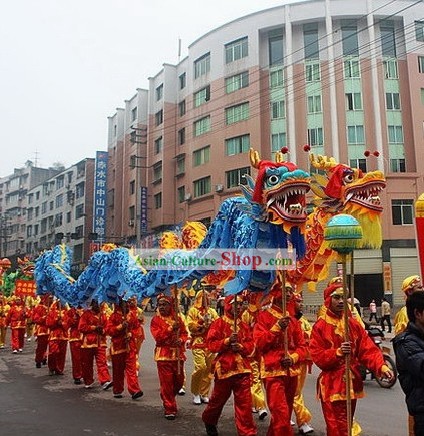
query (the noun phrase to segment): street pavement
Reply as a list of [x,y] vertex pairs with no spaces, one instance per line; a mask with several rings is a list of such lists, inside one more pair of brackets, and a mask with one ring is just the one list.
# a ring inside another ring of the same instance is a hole
[[[154,344],[149,333],[149,325],[151,314],[146,315],[146,340],[142,347],[140,360],[141,364],[140,379],[144,396],[136,401],[132,400],[128,393],[121,399],[113,398],[112,390],[102,391],[98,385],[89,390],[73,384],[68,350],[68,358],[64,376],[49,376],[47,367],[36,368],[33,360],[35,345],[34,341],[26,342],[23,354],[11,354],[10,347],[0,350],[0,436],[74,436],[78,435],[99,436],[142,436],[146,435],[169,436],[200,436],[206,434],[201,419],[201,413],[205,406],[194,406],[187,385],[187,395],[178,397],[179,411],[176,421],[167,421],[164,417],[159,392],[156,368],[153,358]],[[403,394],[398,383],[389,390],[380,388],[374,380],[365,381],[366,398],[359,400],[357,408],[356,416],[363,429],[362,436],[402,436],[407,434],[406,428],[407,416]],[[312,424],[315,429],[314,436],[325,436],[325,426],[321,411],[320,405],[315,396],[315,389],[318,370],[315,366],[312,374],[308,377],[304,392],[305,401],[313,416]],[[234,424],[232,398],[225,407],[218,426],[220,436],[236,436]],[[270,417],[260,422],[255,414],[258,427],[258,436],[265,436]],[[188,350],[186,369],[188,384],[192,367],[191,354]]]

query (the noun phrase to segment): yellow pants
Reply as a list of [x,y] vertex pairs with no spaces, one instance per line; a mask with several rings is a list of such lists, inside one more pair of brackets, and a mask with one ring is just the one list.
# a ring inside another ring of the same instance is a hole
[[0,346],[4,346],[5,344],[6,339],[7,327],[0,327]]
[[251,360],[250,363],[252,371],[251,376],[252,383],[251,385],[252,403],[252,407],[257,410],[265,409],[266,407],[265,398],[262,387],[261,381],[259,375],[259,363],[255,360]]
[[210,372],[211,368],[211,364],[214,356],[208,349],[194,348],[192,350],[194,369],[191,378],[191,391],[193,395],[208,396],[211,384],[211,376]]
[[303,389],[305,382],[308,369],[308,364],[305,363],[300,365],[301,372],[298,376],[298,380],[296,392],[294,399],[293,410],[295,414],[296,418],[296,422],[298,426],[300,426],[311,421],[312,417],[311,413],[307,408],[304,403],[303,394]]

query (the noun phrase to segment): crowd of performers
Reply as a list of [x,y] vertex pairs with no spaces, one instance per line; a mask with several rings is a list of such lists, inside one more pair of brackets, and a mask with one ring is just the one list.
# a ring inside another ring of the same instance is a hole
[[[263,421],[269,415],[268,436],[292,435],[296,424],[300,434],[313,433],[312,417],[303,400],[302,389],[313,362],[321,371],[318,378],[317,391],[327,428],[327,436],[344,436],[348,435],[347,395],[344,375],[349,361],[352,382],[350,395],[353,417],[357,400],[364,395],[359,366],[364,365],[379,376],[392,377],[391,370],[385,365],[382,353],[369,337],[354,309],[349,312],[349,341],[345,340],[343,286],[339,277],[329,281],[324,293],[324,301],[313,327],[302,314],[302,298],[286,281],[284,293],[281,281],[275,284],[266,298],[254,293],[224,297],[221,317],[211,306],[208,291],[199,290],[185,316],[180,310],[179,303],[173,296],[158,295],[155,315],[151,319],[150,328],[155,344],[154,358],[156,362],[165,419],[174,420],[178,413],[177,396],[183,394],[189,381],[194,404],[206,405],[201,416],[208,436],[218,435],[218,422],[224,406],[233,393],[236,431],[241,436],[257,435],[254,413]],[[0,349],[5,347],[6,328],[11,328],[11,352],[18,354],[23,351],[25,335],[29,341],[33,333],[36,338],[35,364],[38,369],[47,364],[50,375],[63,375],[68,341],[70,346],[73,381],[90,389],[95,383],[94,359],[96,363],[97,378],[104,391],[111,388],[116,399],[123,396],[125,385],[133,400],[143,397],[139,376],[139,351],[145,337],[143,311],[135,300],[121,301],[111,306],[93,300],[89,308],[68,308],[47,293],[26,306],[24,299],[17,296],[0,299]],[[405,279],[403,289],[406,295],[421,283],[419,277]],[[189,380],[184,370],[187,348],[192,352],[193,371]],[[401,312],[396,319],[398,332],[405,319]],[[353,423],[352,434],[360,434],[360,426]],[[109,370],[107,359],[111,359],[112,375]]]

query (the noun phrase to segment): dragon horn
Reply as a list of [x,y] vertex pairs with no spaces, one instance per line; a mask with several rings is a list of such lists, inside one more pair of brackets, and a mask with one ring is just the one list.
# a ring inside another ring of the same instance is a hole
[[284,156],[282,152],[281,151],[277,151],[279,152],[276,152],[275,157],[275,162],[277,163],[281,163],[285,161],[284,158]]
[[250,148],[249,152],[249,156],[251,164],[251,166],[257,169],[259,168],[260,159],[259,152],[255,150],[252,148]]
[[337,164],[337,163],[333,157],[328,158],[327,156],[318,155],[316,159],[313,153],[311,153],[310,156],[310,161],[312,165],[316,168],[325,170],[326,169],[334,168]]

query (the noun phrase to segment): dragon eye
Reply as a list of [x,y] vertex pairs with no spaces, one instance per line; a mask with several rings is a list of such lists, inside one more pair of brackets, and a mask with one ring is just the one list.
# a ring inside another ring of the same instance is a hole
[[276,175],[270,175],[267,179],[267,183],[271,185],[276,185],[279,181],[280,180],[278,176]]
[[348,174],[343,177],[343,181],[346,183],[352,183],[354,179],[354,177],[353,173],[350,173]]

